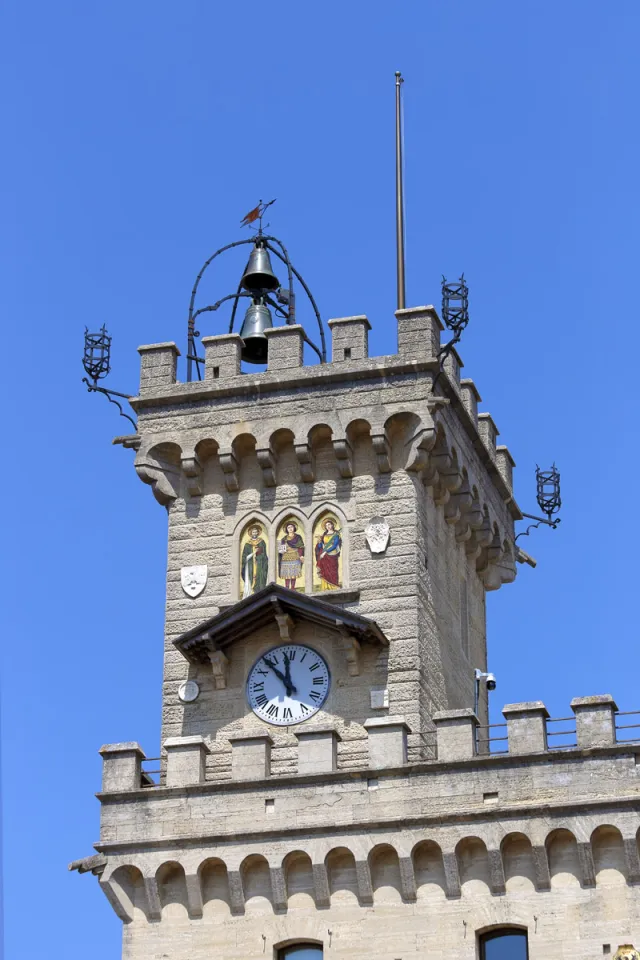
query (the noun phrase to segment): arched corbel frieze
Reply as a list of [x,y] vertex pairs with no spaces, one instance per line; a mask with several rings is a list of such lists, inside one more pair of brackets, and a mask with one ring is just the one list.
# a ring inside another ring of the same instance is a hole
[[151,485],[155,499],[164,506],[169,506],[171,502],[178,498],[180,494],[181,469],[179,465],[181,452],[180,447],[175,444],[160,444],[147,451],[138,451],[134,465],[137,474],[144,483]]

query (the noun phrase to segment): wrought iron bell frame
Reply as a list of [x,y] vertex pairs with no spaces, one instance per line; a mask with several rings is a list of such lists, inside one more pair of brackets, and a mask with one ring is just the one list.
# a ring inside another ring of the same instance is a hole
[[[294,277],[298,280],[312,306],[318,325],[321,347],[317,346],[303,329],[303,339],[319,357],[321,363],[326,363],[326,341],[321,316],[312,294],[303,278],[292,264],[285,246],[277,237],[260,233],[254,237],[243,239],[226,245],[215,251],[213,255],[206,260],[197,276],[193,287],[189,304],[187,328],[187,382],[192,382],[194,363],[198,381],[202,379],[200,366],[204,363],[204,358],[197,355],[196,338],[201,335],[194,325],[197,317],[206,312],[216,311],[225,301],[234,300],[228,333],[233,333],[239,298],[244,297],[254,298],[255,294],[242,291],[242,277],[235,293],[227,295],[213,304],[194,309],[198,289],[204,274],[216,258],[227,251],[242,245],[262,242],[265,248],[276,256],[287,267],[289,297],[288,312],[266,294],[264,301],[286,320],[287,325],[295,324],[295,302]],[[275,291],[276,299],[279,292]]]

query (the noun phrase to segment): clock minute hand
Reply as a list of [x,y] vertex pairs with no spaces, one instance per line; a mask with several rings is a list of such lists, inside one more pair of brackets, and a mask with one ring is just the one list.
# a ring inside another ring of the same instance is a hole
[[286,688],[288,685],[286,677],[266,656],[262,658],[267,665],[285,685]]

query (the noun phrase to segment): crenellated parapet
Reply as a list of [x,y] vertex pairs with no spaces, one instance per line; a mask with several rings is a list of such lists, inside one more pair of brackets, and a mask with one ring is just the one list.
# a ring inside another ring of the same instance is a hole
[[[357,908],[386,902],[389,882],[397,889],[399,902],[421,902],[426,884],[439,886],[443,907],[473,893],[465,908],[491,912],[491,898],[531,892],[566,897],[568,884],[581,891],[610,886],[614,867],[616,890],[640,882],[635,746],[617,738],[617,707],[609,695],[572,700],[577,728],[572,746],[550,749],[543,731],[552,721],[540,701],[505,706],[509,749],[489,754],[483,749],[477,719],[469,709],[436,714],[437,756],[428,762],[408,763],[403,747],[405,723],[400,716],[368,722],[369,765],[344,772],[335,767],[337,731],[321,726],[300,731],[298,773],[285,777],[270,776],[268,735],[234,738],[233,779],[224,783],[207,780],[205,760],[210,748],[202,737],[173,738],[163,743],[166,762],[162,783],[155,783],[139,770],[145,755],[136,743],[103,746],[102,832],[97,855],[72,864],[72,868],[95,873],[116,912],[126,923],[171,920],[169,890],[179,889],[187,916],[199,920],[211,900],[220,898],[229,914],[245,915],[257,894],[268,899],[275,914],[295,913],[302,872],[309,899],[319,908],[339,907],[346,875]],[[238,837],[238,817],[246,827]]]
[[331,363],[308,366],[303,365],[303,329],[295,325],[269,329],[269,362],[265,373],[240,373],[242,341],[236,333],[204,338],[205,370],[203,381],[179,384],[176,379],[177,347],[168,343],[141,347],[141,394],[132,402],[139,415],[139,435],[128,443],[137,447],[136,469],[141,479],[152,486],[156,500],[165,505],[193,500],[218,492],[237,497],[248,485],[265,492],[293,484],[303,499],[322,481],[335,491],[346,490],[356,477],[369,475],[377,479],[402,471],[425,488],[489,591],[515,578],[513,521],[521,516],[513,495],[513,461],[507,448],[496,444],[498,431],[490,415],[478,412],[479,395],[472,380],[461,379],[462,360],[454,348],[449,354],[438,377],[441,323],[433,306],[397,311],[398,354],[374,358],[368,355],[369,321],[363,315],[329,321],[333,346]]

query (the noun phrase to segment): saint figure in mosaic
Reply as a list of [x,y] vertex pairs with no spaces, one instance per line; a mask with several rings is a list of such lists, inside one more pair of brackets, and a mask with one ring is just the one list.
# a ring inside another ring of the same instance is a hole
[[319,527],[316,531],[315,556],[317,577],[320,590],[335,590],[341,588],[341,562],[342,540],[337,522],[333,517],[326,517],[321,520]]
[[268,577],[268,560],[267,545],[262,527],[258,523],[253,523],[248,528],[241,555],[241,578],[243,582],[242,596],[245,598],[261,590],[266,586]]
[[279,567],[279,578],[284,581],[287,588],[296,590],[296,581],[303,577],[303,567],[305,547],[303,538],[298,532],[298,526],[294,521],[289,520],[285,523],[284,534],[278,541]]

